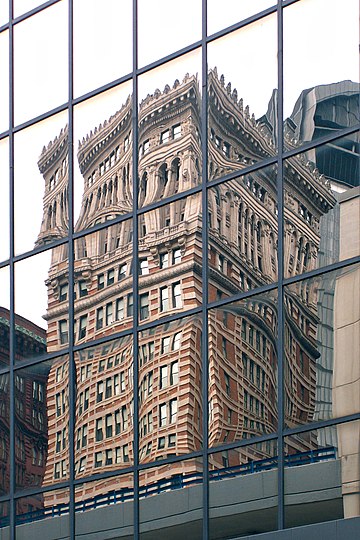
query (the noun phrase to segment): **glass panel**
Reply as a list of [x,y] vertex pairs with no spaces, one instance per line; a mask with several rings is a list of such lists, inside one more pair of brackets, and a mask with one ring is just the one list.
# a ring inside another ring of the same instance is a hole
[[199,72],[201,74],[201,60],[200,49],[151,71],[139,77],[139,95],[140,99],[139,110],[139,203],[140,207],[189,189],[199,185],[201,181],[200,112],[201,105]]
[[148,469],[139,473],[140,509],[140,538],[144,540],[148,538],[155,538],[161,540],[165,540],[171,537],[178,538],[184,538],[188,537],[195,540],[202,540],[202,490],[203,468],[201,457],[189,460],[171,463],[171,464]]
[[295,527],[309,524],[359,516],[359,492],[358,488],[360,473],[359,462],[360,422],[356,421],[289,436],[284,439],[285,455],[285,521],[286,527]]
[[132,114],[131,83],[126,83],[76,106],[74,114],[75,129],[74,140],[79,140],[74,161],[74,199],[75,231],[84,229],[132,211],[133,190],[132,185]]
[[29,367],[17,370],[14,375],[15,379],[15,461],[16,489],[20,490],[28,488],[43,487],[66,481],[69,477],[69,430],[68,426],[69,418],[69,376],[68,357],[64,356],[54,360],[35,364]]
[[75,0],[74,5],[74,85],[75,97],[101,86],[124,75],[132,70],[132,0],[119,1],[117,0],[109,0],[103,1],[99,4],[96,0]]
[[10,305],[10,297],[9,293],[10,285],[10,276],[9,267],[0,268],[0,368],[8,367],[10,362],[10,311],[9,313]]
[[209,35],[249,17],[277,3],[276,0],[249,0],[241,0],[241,3],[237,0],[226,0],[219,4],[218,0],[207,0],[208,29],[208,35]]
[[360,255],[360,220],[359,171],[359,132],[295,156],[285,161],[284,174],[285,227],[284,236],[284,269],[285,277],[289,277],[342,260]]
[[[44,252],[19,262],[15,263],[15,308],[16,314],[15,318],[16,328],[16,360],[20,361],[26,358],[41,356],[47,352],[53,352],[67,346],[68,340],[68,305],[66,301],[59,309],[54,310],[62,289],[61,285],[68,273],[67,260],[63,258],[68,245],[66,244],[49,251]],[[63,325],[58,321],[66,321]]]
[[76,332],[75,341],[87,341],[132,327],[133,317],[133,309],[132,246],[132,220],[126,220],[85,236],[75,241],[75,315],[78,322]]
[[5,24],[8,22],[9,18],[9,6],[7,2],[1,2],[0,5],[0,26]]
[[67,28],[67,2],[61,1],[15,26],[14,31],[14,88],[15,110],[15,124],[19,124],[27,120],[64,103],[68,96],[68,54],[67,45],[68,41]]
[[98,473],[102,473],[130,466],[133,462],[132,440],[133,436],[133,345],[131,336],[126,336],[106,343],[76,352],[75,357],[77,380],[76,417],[75,428],[75,469],[77,477],[82,477]]
[[220,538],[230,538],[255,534],[275,530],[277,526],[278,483],[277,458],[277,441],[266,441],[264,442],[211,454],[209,458],[209,504],[210,530],[209,539],[214,540]]
[[152,2],[145,0],[139,0],[138,13],[139,59],[139,67],[154,61],[201,39],[201,0],[183,0],[181,4],[181,9],[176,9],[176,16],[172,9],[170,9],[167,0],[156,0]]
[[5,501],[1,501],[3,502],[0,502],[0,527],[2,528],[2,532],[4,536],[4,540],[7,538],[10,538],[9,531],[10,514],[9,510],[9,502]]
[[209,264],[210,268],[209,291],[209,301],[215,301],[238,292],[247,291],[277,280],[277,270],[278,266],[277,255],[278,232],[277,203],[276,183],[277,179],[277,167],[274,165],[219,185],[209,190],[208,202],[209,216]]
[[156,319],[199,306],[202,301],[201,268],[202,262],[200,249],[202,228],[201,192],[161,207],[141,215],[139,219],[139,287],[140,291],[139,306],[139,317],[141,322]]
[[192,452],[200,449],[202,445],[202,416],[203,412],[202,401],[201,320],[198,315],[162,325],[140,332],[139,339],[139,461],[145,463],[158,459]]
[[0,54],[1,78],[2,82],[0,86],[0,133],[9,129],[9,31],[5,31],[0,34]]
[[75,487],[75,538],[79,540],[87,537],[110,538],[114,535],[118,538],[131,538],[134,530],[133,523],[133,474],[127,473],[120,476],[112,477],[82,484]]
[[9,256],[9,247],[10,243],[9,230],[9,160],[9,142],[7,138],[0,141],[0,215],[0,229],[2,232],[0,246],[0,260],[6,260]]
[[[208,112],[209,162],[209,180],[220,177],[225,174],[242,169],[247,166],[276,154],[277,74],[277,60],[276,49],[277,43],[276,16],[272,15],[210,43],[208,47],[208,64],[210,68],[208,83],[209,108]],[[267,44],[265,49],[258,44],[265,40]],[[244,77],[244,73],[252,74]],[[236,55],[236,62],[232,61]]]
[[210,310],[209,317],[209,447],[261,435],[276,432],[278,419],[277,397],[277,291],[271,291],[223,307]]
[[[10,398],[9,377],[9,373],[0,374],[0,495],[7,495],[10,491]],[[0,519],[7,516],[6,509],[0,506]]]
[[[284,126],[285,144],[287,148],[292,148],[306,141],[310,141],[324,135],[330,135],[340,129],[356,125],[359,121],[359,78],[358,45],[359,30],[358,26],[359,12],[359,4],[357,0],[349,0],[339,9],[340,3],[336,0],[302,0],[284,9],[284,117],[286,118]],[[317,23],[321,19],[321,26]]]
[[284,345],[285,354],[284,377],[285,423],[290,427],[315,421],[319,421],[360,412],[360,385],[359,338],[360,302],[359,298],[360,282],[360,265],[355,265],[285,287],[285,308]]
[[39,6],[43,3],[44,3],[43,0],[14,0],[14,17],[17,17]]
[[[14,141],[14,173],[15,249],[17,254],[30,250],[37,246],[46,244],[68,235],[68,150],[67,113],[63,112],[15,134]],[[32,220],[24,219],[31,209]]]
[[30,538],[39,537],[46,538],[46,540],[57,540],[60,538],[63,540],[70,540],[69,511],[69,490],[65,488],[57,491],[50,491],[45,493],[41,493],[17,499],[16,508],[16,540],[27,540]]

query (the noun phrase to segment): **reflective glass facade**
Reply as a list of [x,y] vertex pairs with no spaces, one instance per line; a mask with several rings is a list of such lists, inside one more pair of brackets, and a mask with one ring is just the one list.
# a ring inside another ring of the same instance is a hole
[[355,0],[222,1],[198,0],[180,2],[135,0],[53,0],[40,5],[38,0],[8,0],[0,4],[0,227],[0,539],[143,538],[225,539],[360,516],[360,354],[360,248],[358,4]]

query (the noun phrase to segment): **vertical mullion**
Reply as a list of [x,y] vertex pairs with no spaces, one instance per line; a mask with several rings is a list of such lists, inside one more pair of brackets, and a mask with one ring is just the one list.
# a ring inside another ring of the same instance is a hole
[[139,297],[138,293],[139,289],[138,282],[138,218],[137,214],[138,210],[138,106],[138,81],[137,77],[138,57],[138,34],[137,30],[138,10],[138,5],[137,0],[133,0],[133,76],[132,117],[132,131],[133,135],[132,139],[133,143],[132,154],[133,210],[133,273],[133,454],[134,474],[133,478],[134,494],[134,539],[136,540],[140,537],[139,510],[139,465],[138,450],[139,446],[138,415],[138,317]]
[[278,336],[277,340],[278,354],[278,447],[277,451],[278,455],[278,529],[284,529],[284,456],[283,452],[284,406],[283,383],[284,361],[283,335],[284,319],[284,288],[283,284],[284,278],[284,236],[283,232],[284,228],[283,191],[283,15],[282,0],[278,0],[277,17],[278,81],[278,94],[277,135],[278,148],[277,177],[278,215]]
[[10,497],[9,509],[10,519],[10,538],[15,540],[15,522],[16,512],[14,495],[15,493],[16,465],[15,458],[15,403],[14,380],[15,350],[15,292],[14,257],[15,253],[14,238],[14,36],[13,13],[13,0],[9,0],[9,127],[9,196],[10,244],[9,248],[10,262],[10,295],[9,340],[9,393],[10,405],[9,409],[10,417],[9,445],[10,459],[10,487],[9,491]]
[[202,0],[202,86],[201,101],[202,105],[201,114],[201,130],[202,138],[201,142],[202,162],[202,260],[202,327],[202,368],[203,372],[202,383],[203,417],[203,511],[203,540],[209,539],[209,483],[208,460],[208,367],[208,313],[207,309],[208,301],[208,229],[207,224],[208,220],[207,201],[207,171],[208,167],[207,131],[207,114],[208,104],[207,81],[208,76],[207,61],[207,0]]
[[73,1],[69,0],[68,3],[68,161],[68,197],[69,219],[68,229],[69,233],[68,242],[68,284],[69,310],[68,314],[69,320],[68,326],[69,336],[69,442],[69,519],[70,539],[75,539],[75,505],[74,478],[75,474],[74,453],[75,411],[76,395],[76,369],[74,361],[74,301],[74,240],[73,236],[74,232],[74,185],[73,135],[73,25]]

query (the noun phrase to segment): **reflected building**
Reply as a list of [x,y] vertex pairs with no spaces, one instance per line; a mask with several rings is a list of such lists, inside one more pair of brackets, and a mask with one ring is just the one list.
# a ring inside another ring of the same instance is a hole
[[[45,364],[41,370],[28,368],[26,374],[20,369],[15,375],[15,478],[17,489],[24,489],[35,486],[42,486],[44,479],[47,459],[48,441],[47,408],[48,370]],[[0,374],[0,494],[4,495],[10,491],[10,406],[9,373]],[[46,353],[46,331],[20,315],[15,315],[16,361],[20,362],[30,355]],[[1,360],[1,365],[8,365],[10,352],[10,316],[8,308],[0,307]],[[22,500],[18,501],[18,510],[23,511],[30,509],[36,510],[42,507],[43,503],[39,498],[30,496],[26,504]]]
[[[208,215],[209,302],[216,301],[278,281],[278,171],[274,164],[243,175],[243,169],[276,154],[275,94],[270,102],[267,114],[257,121],[237,93],[214,68],[209,73],[208,177],[210,181],[231,173],[232,179],[208,189],[208,209],[203,209],[200,191],[139,214],[138,268],[134,266],[132,220],[126,217],[133,209],[132,150],[132,97],[114,115],[79,142],[78,163],[85,182],[81,207],[75,232],[99,226],[74,242],[75,290],[69,291],[69,258],[66,244],[53,248],[48,280],[47,352],[60,351],[69,345],[69,294],[74,294],[74,343],[90,345],[76,352],[75,468],[77,478],[130,466],[133,462],[134,361],[138,361],[139,437],[140,464],[202,449],[203,378],[200,317],[190,316],[163,325],[160,318],[202,306],[202,222],[205,211]],[[278,431],[277,295],[275,291],[209,310],[209,447]],[[186,75],[183,80],[147,96],[139,105],[139,209],[201,185],[200,94],[198,77]],[[331,375],[319,382],[326,356],[319,348],[321,298],[316,287],[305,281],[285,293],[284,362],[285,421],[288,428],[317,420],[320,383],[331,402]],[[317,268],[322,251],[321,226],[323,216],[332,215],[334,228],[338,227],[333,182],[316,167],[316,158],[303,155],[290,157],[284,164],[284,273],[287,278]],[[38,164],[45,180],[43,221],[36,245],[44,245],[67,234],[68,136],[66,127],[43,151]],[[69,373],[67,357],[54,362],[48,376],[48,454],[44,482],[46,486],[68,478]],[[266,443],[230,455],[226,451],[209,459],[213,470],[275,456],[273,447]],[[134,305],[138,300],[139,323],[159,321],[158,326],[140,331],[137,360],[131,336],[118,337],[102,345],[91,346],[91,340],[132,329]],[[287,441],[288,454],[315,449],[324,444],[311,433],[307,439],[294,437]],[[172,464],[171,475],[201,471],[201,462],[195,459]],[[310,120],[296,113],[288,122],[293,139],[300,128],[308,134]],[[146,473],[148,484],[169,475],[168,466]],[[106,479],[97,482],[90,496],[110,491]],[[139,297],[133,297],[133,272],[139,273]],[[55,502],[46,495],[46,506]],[[121,478],[127,487],[127,475]],[[106,223],[122,216],[116,223]]]

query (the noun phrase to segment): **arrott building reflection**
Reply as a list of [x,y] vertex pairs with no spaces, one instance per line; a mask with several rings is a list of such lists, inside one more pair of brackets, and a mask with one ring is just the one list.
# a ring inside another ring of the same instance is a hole
[[[69,291],[67,245],[53,248],[48,280],[47,352],[56,352],[67,346],[69,338],[68,294],[74,294],[76,344],[89,342],[89,347],[75,353],[76,374],[75,463],[77,478],[125,467],[133,463],[133,363],[139,362],[139,459],[142,464],[164,457],[186,454],[202,448],[202,415],[204,406],[209,407],[209,447],[276,431],[278,423],[277,398],[277,292],[261,294],[209,311],[209,404],[202,403],[201,322],[197,316],[189,316],[172,323],[161,324],[162,317],[202,305],[201,267],[202,217],[208,212],[209,302],[275,282],[278,278],[278,213],[277,168],[273,165],[242,175],[242,169],[276,154],[275,92],[265,115],[257,121],[237,93],[214,68],[209,74],[209,181],[233,172],[239,175],[209,190],[208,208],[203,210],[200,192],[143,213],[139,219],[139,268],[134,268],[132,222],[129,218],[75,240],[75,291]],[[184,79],[146,97],[139,105],[139,208],[201,184],[200,93],[197,77],[186,75]],[[342,223],[336,214],[338,191],[351,192],[354,181],[348,177],[329,178],[321,168],[321,156],[304,154],[287,159],[284,174],[284,270],[286,278],[314,269],[326,248],[320,229],[327,218],[338,231]],[[321,291],[312,283],[305,281],[285,293],[285,422],[290,427],[314,421],[319,411],[318,387],[322,384],[331,408],[334,369],[319,345]],[[131,120],[133,103],[131,96],[118,111],[79,143],[78,162],[85,181],[81,207],[75,228],[78,232],[128,213],[133,209]],[[43,221],[36,245],[44,245],[67,235],[68,136],[66,127],[43,151],[38,163],[45,180]],[[66,357],[54,362],[48,375],[46,392],[48,412],[48,451],[43,486],[49,486],[68,477],[69,371]],[[330,108],[336,123],[345,109],[351,114],[353,83],[345,82],[314,89],[305,96],[319,114],[310,116],[303,94],[286,126],[286,143],[295,147],[302,134],[327,127]],[[210,458],[212,470],[275,456],[271,444],[263,443],[233,454],[222,452]],[[160,321],[158,326],[139,333],[139,358],[134,360],[132,336],[117,338],[103,345],[91,346],[91,341],[132,327],[134,305],[138,300],[140,322]],[[288,454],[318,449],[328,444],[312,435],[306,440],[294,437],[288,440]],[[194,459],[171,465],[171,475],[201,472],[201,462]],[[148,485],[169,475],[169,466],[145,474]],[[106,479],[98,481],[90,496],[111,491]],[[132,272],[139,272],[139,298],[132,297]],[[56,496],[44,494],[46,507],[61,502],[61,492]],[[336,149],[345,162],[349,158],[345,145]],[[125,475],[122,479],[124,488],[132,484]],[[335,360],[341,356],[341,345],[337,345]]]

